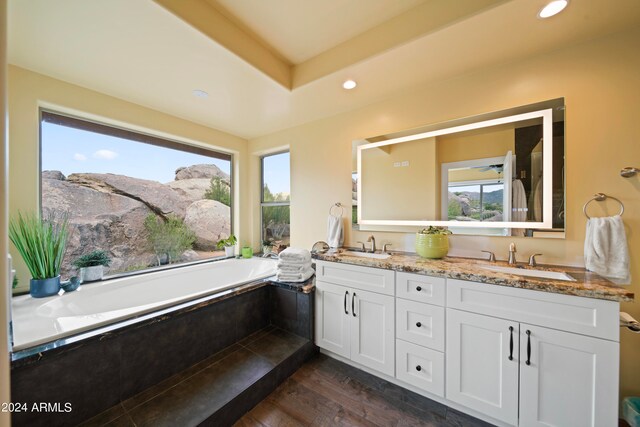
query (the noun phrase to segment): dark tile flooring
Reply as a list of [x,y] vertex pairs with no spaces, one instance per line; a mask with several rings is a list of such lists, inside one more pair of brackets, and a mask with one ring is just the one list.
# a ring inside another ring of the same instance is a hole
[[255,333],[220,352],[115,406],[80,425],[83,426],[172,426],[195,426],[205,421],[214,411],[222,409],[244,390],[260,381],[278,365],[309,341],[275,327],[269,327]]
[[319,355],[304,365],[265,399],[256,406],[235,424],[235,427],[352,426],[382,426],[403,427],[414,426],[477,427],[491,425],[402,388],[362,371],[323,355]]

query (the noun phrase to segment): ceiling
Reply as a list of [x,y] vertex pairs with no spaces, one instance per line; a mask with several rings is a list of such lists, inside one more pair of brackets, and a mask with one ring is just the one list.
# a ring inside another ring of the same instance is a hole
[[[535,17],[544,0],[336,0],[91,0],[9,0],[9,63],[246,138],[252,138],[368,105],[414,87],[560,48],[640,24],[640,2],[636,0],[616,0],[614,9],[610,0],[572,0],[564,12],[545,21]],[[348,77],[359,81],[356,89],[346,92],[340,85]],[[209,98],[193,97],[194,88],[209,92]]]

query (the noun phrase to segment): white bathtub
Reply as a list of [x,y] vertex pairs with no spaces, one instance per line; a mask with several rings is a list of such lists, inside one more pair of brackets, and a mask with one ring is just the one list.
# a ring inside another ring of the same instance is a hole
[[12,313],[14,352],[59,339],[147,313],[157,311],[189,301],[217,293],[275,275],[276,271],[276,261],[272,259],[252,258],[248,259],[230,259],[104,281],[99,283],[82,285],[77,291],[47,298],[36,299],[26,295],[12,298]]

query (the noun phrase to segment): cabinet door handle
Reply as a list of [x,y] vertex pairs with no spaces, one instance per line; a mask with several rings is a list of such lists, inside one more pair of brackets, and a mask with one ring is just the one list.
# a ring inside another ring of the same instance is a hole
[[513,326],[511,326],[509,327],[510,335],[510,341],[509,346],[510,350],[510,354],[508,358],[510,361],[513,360],[513,349],[514,345],[513,338],[513,330],[514,330]]
[[421,322],[417,322],[416,325],[419,329],[422,325]]
[[526,331],[527,337],[527,356],[526,365],[530,365],[531,363],[530,358],[531,360],[531,331],[529,330]]
[[416,289],[416,291],[420,292],[422,289],[422,287],[421,286],[417,286]]
[[355,306],[355,300],[356,294],[355,291],[352,297],[352,313],[353,317],[356,317]]
[[417,365],[416,368],[417,371],[421,371],[422,369],[423,368],[419,365]]
[[349,315],[348,311],[347,306],[347,301],[349,293],[348,291],[345,291],[344,302],[344,310],[345,314]]

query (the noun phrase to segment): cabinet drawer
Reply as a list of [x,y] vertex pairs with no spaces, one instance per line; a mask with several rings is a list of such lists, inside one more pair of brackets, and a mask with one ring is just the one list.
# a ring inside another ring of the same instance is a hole
[[396,293],[397,297],[441,306],[445,305],[445,279],[436,277],[402,272],[396,273]]
[[396,378],[430,393],[444,397],[444,355],[443,353],[400,340],[396,340]]
[[394,295],[395,271],[333,262],[316,261],[316,279],[322,281],[358,289],[389,295]]
[[400,299],[396,299],[396,337],[415,344],[428,347],[435,350],[444,351],[445,321],[445,315],[444,308],[428,304]]
[[447,307],[537,325],[570,332],[602,338],[614,341],[619,341],[619,303],[611,301],[523,289],[452,279],[447,279]]

